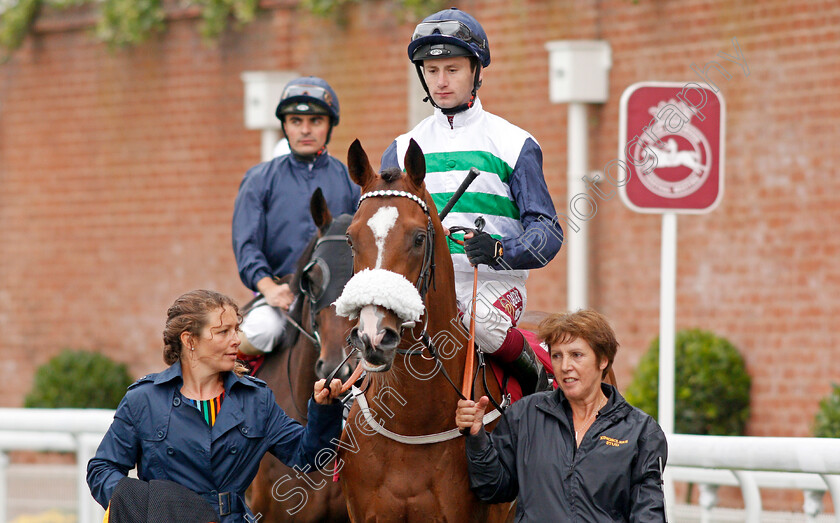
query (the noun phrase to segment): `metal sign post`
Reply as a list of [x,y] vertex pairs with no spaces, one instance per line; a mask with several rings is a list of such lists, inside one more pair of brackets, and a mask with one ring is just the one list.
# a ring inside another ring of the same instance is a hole
[[622,95],[620,104],[619,155],[626,175],[619,189],[622,201],[635,212],[662,214],[660,313],[659,396],[658,401],[659,423],[667,434],[674,433],[674,357],[677,229],[677,213],[697,214],[709,212],[719,204],[723,195],[723,177],[725,104],[722,97],[707,86],[691,83],[642,82],[629,86]]
[[[694,214],[708,213],[719,204],[723,196],[724,172],[725,105],[722,96],[708,86],[691,82],[687,83],[644,82],[631,85],[623,93],[620,101],[619,148],[619,167],[626,171],[619,189],[620,197],[627,207],[636,212],[662,214],[660,293],[660,308],[658,421],[665,434],[675,433],[675,328],[677,241],[677,213]],[[666,470],[665,492],[668,506],[673,506],[673,482],[668,479]]]

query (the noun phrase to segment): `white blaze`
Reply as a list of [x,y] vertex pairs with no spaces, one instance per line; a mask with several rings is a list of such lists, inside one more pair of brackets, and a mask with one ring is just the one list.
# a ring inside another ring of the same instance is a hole
[[384,252],[384,247],[385,239],[396,222],[399,213],[397,207],[386,206],[378,209],[376,213],[369,219],[367,223],[374,235],[376,245],[378,250],[377,259],[375,267],[377,269],[381,268]]

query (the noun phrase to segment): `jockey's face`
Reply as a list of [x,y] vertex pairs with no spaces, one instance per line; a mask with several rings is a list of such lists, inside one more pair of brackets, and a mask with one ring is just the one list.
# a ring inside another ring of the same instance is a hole
[[463,56],[457,57],[425,60],[423,64],[423,74],[431,96],[436,105],[442,108],[453,108],[469,102],[471,97],[474,81],[475,72],[471,67],[470,59]]
[[608,363],[606,358],[599,359],[595,352],[585,340],[578,338],[566,343],[556,343],[550,346],[550,356],[555,378],[564,394],[571,401],[584,401],[597,394],[600,389],[601,376]]
[[319,152],[324,146],[326,142],[330,127],[330,121],[328,116],[317,114],[290,114],[285,116],[285,120],[284,127],[291,150],[295,153],[301,156],[312,156]]

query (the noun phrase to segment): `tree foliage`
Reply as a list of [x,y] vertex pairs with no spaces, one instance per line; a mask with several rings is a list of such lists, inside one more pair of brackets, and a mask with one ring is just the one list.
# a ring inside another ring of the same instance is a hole
[[833,383],[831,393],[820,401],[818,412],[816,413],[814,425],[814,437],[840,438],[840,385]]
[[[690,329],[677,332],[675,344],[675,429],[677,433],[712,435],[742,435],[749,415],[749,406],[751,378],[747,373],[743,359],[738,351],[729,341],[710,332],[697,329]],[[659,337],[652,341],[647,353],[643,356],[625,395],[629,402],[655,418],[658,412]]]
[[46,363],[38,367],[31,390],[25,399],[24,407],[35,408],[94,408],[115,409],[133,380],[129,374],[126,365],[117,363],[102,354],[85,351],[66,349]]
[[[43,6],[59,9],[86,4],[95,5],[98,12],[95,33],[98,39],[113,48],[139,45],[153,35],[166,30],[166,13],[162,0],[0,0],[0,52],[5,59],[20,46],[31,29],[40,10]],[[198,6],[201,20],[198,30],[208,43],[214,41],[230,27],[239,29],[256,19],[259,0],[190,0],[185,4]],[[313,14],[324,17],[338,15],[348,6],[374,0],[300,0],[300,6]],[[401,11],[415,17],[432,13],[443,6],[443,0],[392,0]]]

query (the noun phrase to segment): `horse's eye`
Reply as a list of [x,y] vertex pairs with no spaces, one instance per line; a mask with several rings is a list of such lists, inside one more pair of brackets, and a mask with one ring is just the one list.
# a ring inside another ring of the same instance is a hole
[[426,235],[421,233],[415,236],[414,243],[415,247],[419,247],[423,245],[425,241],[426,237]]

